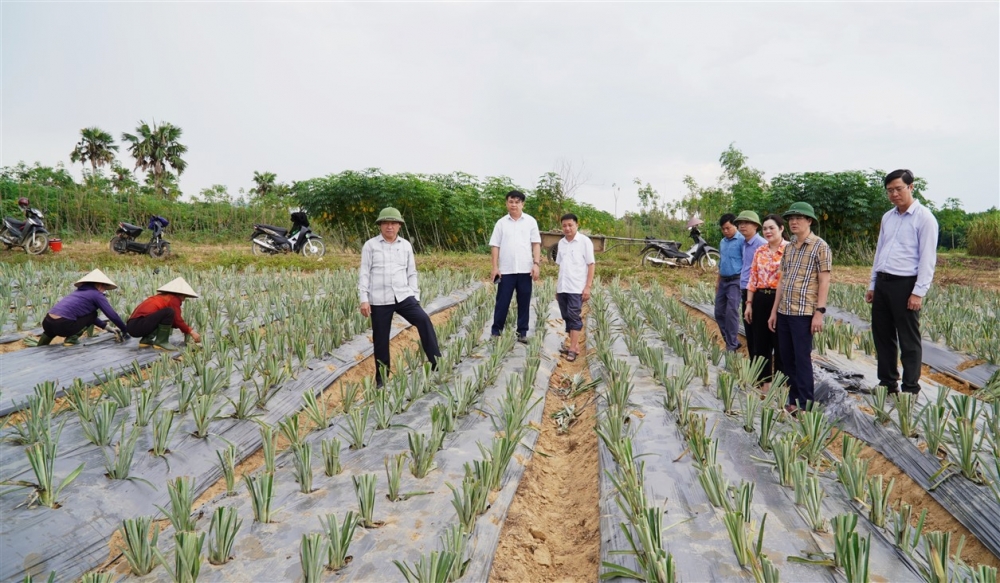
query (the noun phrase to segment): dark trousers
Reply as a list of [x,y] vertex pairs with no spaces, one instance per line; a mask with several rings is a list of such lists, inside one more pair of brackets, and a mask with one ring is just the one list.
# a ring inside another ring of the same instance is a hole
[[126,323],[127,332],[132,337],[141,338],[153,335],[157,330],[160,325],[167,325],[172,326],[175,318],[175,310],[169,306],[145,316],[134,318],[130,318]]
[[582,314],[582,294],[562,293],[557,293],[556,297],[560,312],[565,324],[565,330],[567,333],[573,331],[581,331],[583,327]]
[[[760,382],[771,382],[773,371],[781,371],[782,367],[776,332],[772,332],[768,327],[767,320],[773,308],[775,297],[774,290],[757,290],[754,295],[752,315],[753,320],[747,328],[748,348],[751,357],[760,357],[764,359],[765,363],[760,376]],[[753,334],[753,342],[750,341],[750,333],[751,329]],[[773,293],[763,293],[769,291]]]
[[741,289],[740,321],[742,322],[744,329],[744,334],[746,341],[747,350],[749,355],[753,356],[755,332],[750,322],[746,321],[745,317],[746,307],[746,302],[748,293],[747,289]]
[[516,331],[519,336],[527,335],[529,322],[529,309],[532,290],[532,280],[530,274],[502,274],[498,285],[493,324],[491,332],[494,337],[500,335],[505,326],[511,300],[516,290],[517,310],[517,318]]
[[779,349],[781,357],[782,372],[789,378],[789,403],[803,408],[814,399],[814,382],[811,356],[813,335],[810,330],[811,326],[812,316],[791,316],[778,313],[776,328]]
[[388,372],[390,365],[390,334],[392,318],[397,313],[417,329],[424,353],[433,366],[436,366],[437,357],[441,356],[435,331],[430,318],[420,305],[414,296],[410,296],[402,301],[386,305],[371,305],[371,318],[373,333],[374,354],[376,362],[376,384],[382,384],[382,367]]
[[887,387],[891,392],[897,390],[900,377],[897,364],[897,357],[901,357],[903,369],[902,382],[902,391],[917,393],[920,389],[918,382],[921,374],[922,348],[919,321],[919,310],[915,311],[907,309],[907,303],[916,281],[916,277],[904,277],[880,274],[876,276],[873,301],[871,308],[871,328],[877,356],[877,373],[880,384]]
[[53,318],[47,314],[43,320],[42,325],[43,330],[46,336],[53,338],[57,336],[66,338],[80,334],[85,328],[96,323],[97,317],[97,311],[76,319],[60,318]]
[[715,310],[714,315],[722,336],[725,342],[727,351],[735,351],[738,347],[738,330],[741,317],[739,311],[741,303],[740,298],[739,274],[730,279],[723,277],[718,284],[715,300]]

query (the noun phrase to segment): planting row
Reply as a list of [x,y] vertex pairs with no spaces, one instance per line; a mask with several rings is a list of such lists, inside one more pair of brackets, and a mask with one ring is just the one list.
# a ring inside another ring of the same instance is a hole
[[[342,413],[307,433],[282,431],[292,444],[284,455],[275,456],[269,439],[264,440],[265,463],[261,471],[244,476],[245,492],[235,487],[235,478],[227,478],[227,492],[192,513],[189,496],[167,510],[173,526],[159,537],[174,540],[174,553],[152,551],[157,542],[146,536],[130,545],[126,556],[149,559],[137,568],[132,558],[130,570],[138,575],[153,566],[152,556],[166,567],[152,572],[150,578],[178,580],[258,580],[269,577],[315,581],[336,570],[340,580],[404,579],[422,581],[451,581],[463,576],[482,581],[488,572],[496,540],[522,464],[506,469],[522,440],[529,456],[534,437],[528,430],[529,421],[537,421],[552,365],[540,365],[543,341],[554,354],[558,340],[545,338],[545,327],[537,329],[525,353],[515,349],[514,335],[506,334],[486,347],[488,310],[479,318],[451,343],[442,362],[462,358],[452,374],[433,374],[417,361],[404,363],[382,391],[367,386],[360,404],[345,396]],[[313,452],[321,453],[323,476],[314,475]],[[125,521],[124,530],[146,525]],[[203,549],[212,566],[202,566]],[[476,520],[486,512],[490,520]]]
[[[633,541],[650,541],[649,534],[658,532],[649,512],[637,513],[643,474],[649,475],[664,464],[671,466],[670,477],[646,480],[647,488],[654,491],[665,484],[681,502],[673,505],[669,495],[665,507],[679,510],[674,522],[703,520],[697,509],[683,512],[694,496],[686,489],[697,480],[727,533],[739,566],[757,580],[775,580],[779,569],[793,579],[817,579],[820,573],[788,575],[807,563],[838,568],[849,581],[868,581],[872,573],[891,574],[893,581],[921,575],[930,581],[949,576],[950,538],[947,533],[923,533],[910,527],[911,510],[904,505],[895,510],[887,504],[893,486],[877,476],[870,479],[857,454],[861,444],[848,436],[844,441],[844,459],[839,463],[825,452],[834,426],[819,407],[791,420],[781,409],[787,394],[779,381],[762,402],[756,384],[758,364],[734,357],[727,359],[725,372],[708,363],[709,353],[681,347],[678,338],[695,338],[697,326],[679,303],[653,290],[647,292],[633,287],[631,295],[617,298],[623,342],[608,342],[596,333],[598,356],[608,384],[608,411],[614,402],[628,403],[630,398],[645,403],[656,399],[645,395],[647,378],[642,370],[635,372],[633,381],[614,369],[615,362],[631,364],[633,353],[662,387],[657,391],[672,423],[658,422],[659,413],[643,406],[636,434],[656,432],[655,443],[680,439],[687,444],[673,446],[681,453],[650,450],[651,437],[616,440],[618,416],[602,416],[602,444],[618,465],[608,474],[623,506],[631,536],[614,548],[626,551]],[[712,528],[708,525],[687,532],[687,522],[671,527],[683,532],[675,537],[672,532],[658,534],[664,549],[672,550],[671,573],[694,579],[733,576],[709,571],[692,554],[704,556],[713,552],[701,533]],[[958,567],[965,577],[996,576],[989,568]],[[682,462],[688,454],[692,459],[687,480],[681,487],[669,486],[684,476]],[[595,330],[606,329],[599,300],[594,303]],[[780,541],[796,539],[807,549],[788,552]],[[753,488],[762,480],[789,488]],[[799,520],[813,533],[801,540]],[[631,551],[648,562],[655,554]],[[708,398],[709,387],[713,385],[717,400]],[[841,485],[830,489],[829,485],[836,476]],[[739,487],[730,485],[733,477],[741,478]],[[894,542],[900,551],[892,552],[886,545]],[[653,580],[663,580],[661,568]],[[755,493],[766,500],[754,502]],[[759,527],[749,520],[759,517]],[[752,454],[758,464],[748,463]]]
[[[51,383],[40,385],[29,399],[23,419],[4,432],[6,441],[16,443],[0,450],[0,476],[6,483],[30,483],[28,501],[63,508],[43,509],[20,506],[25,498],[12,492],[0,498],[6,520],[0,538],[5,556],[24,555],[24,561],[4,561],[2,579],[24,570],[67,569],[78,574],[103,558],[105,542],[124,516],[146,513],[169,499],[162,485],[172,476],[189,474],[205,485],[221,476],[217,453],[236,445],[236,463],[261,447],[260,422],[274,425],[316,402],[315,396],[372,351],[367,335],[358,335],[318,359],[314,342],[297,346],[299,333],[283,324],[260,329],[255,327],[207,337],[201,350],[187,350],[183,363],[165,357],[125,378],[110,373],[98,392],[77,381],[68,389],[64,407],[54,410],[55,396]],[[300,322],[308,338],[320,341],[334,335],[322,330],[323,317]],[[426,307],[431,314],[462,301],[471,290],[433,301]],[[59,496],[58,476],[72,476],[82,466],[78,479]],[[54,531],[39,530],[41,521]],[[444,327],[442,335],[455,331],[452,327]],[[393,336],[404,327],[397,323]],[[305,300],[295,305],[309,307]]]

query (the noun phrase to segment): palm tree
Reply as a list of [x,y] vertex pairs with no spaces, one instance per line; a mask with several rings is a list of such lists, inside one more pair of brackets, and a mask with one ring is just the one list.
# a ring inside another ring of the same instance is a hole
[[112,135],[96,127],[81,129],[81,141],[76,145],[70,156],[71,161],[83,164],[89,161],[95,173],[98,167],[112,164],[115,159],[115,153],[120,147],[114,144]]
[[182,132],[181,128],[165,122],[157,126],[155,121],[151,127],[146,122],[140,120],[140,124],[136,129],[136,134],[122,133],[122,140],[129,143],[128,149],[130,153],[136,160],[135,168],[149,172],[153,175],[156,191],[162,195],[164,194],[163,181],[168,165],[175,171],[178,176],[186,169],[187,163],[180,157],[187,152],[187,147],[179,142]]
[[274,190],[276,182],[276,174],[271,172],[261,172],[255,171],[254,173],[253,180],[256,186],[253,191],[258,198],[262,198]]

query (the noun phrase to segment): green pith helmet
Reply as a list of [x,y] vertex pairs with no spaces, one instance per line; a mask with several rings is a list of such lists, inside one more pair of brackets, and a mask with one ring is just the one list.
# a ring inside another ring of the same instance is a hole
[[376,224],[389,221],[404,224],[406,224],[399,210],[393,207],[385,207],[380,213],[376,220]]
[[784,212],[782,216],[786,219],[792,216],[804,216],[809,218],[818,223],[818,221],[813,208],[809,203],[803,202],[795,202],[790,206],[788,210]]
[[735,220],[734,224],[738,226],[740,222],[744,222],[744,221],[753,223],[759,227],[761,226],[761,222],[757,213],[751,210],[747,210],[740,212]]

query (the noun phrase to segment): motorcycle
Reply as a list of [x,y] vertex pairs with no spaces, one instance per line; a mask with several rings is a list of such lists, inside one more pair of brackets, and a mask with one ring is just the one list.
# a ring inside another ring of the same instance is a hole
[[9,250],[13,247],[22,247],[29,254],[38,255],[46,251],[49,245],[49,237],[43,221],[44,216],[37,208],[25,208],[25,221],[18,220],[12,217],[3,217],[3,228],[0,232],[0,240]]
[[251,237],[252,245],[251,249],[253,254],[258,256],[282,253],[301,253],[304,257],[317,258],[322,257],[325,253],[325,246],[321,237],[311,231],[306,213],[302,211],[291,213],[292,228],[288,229],[264,224],[253,224],[254,231]]
[[110,249],[114,252],[120,254],[132,253],[147,254],[154,258],[164,258],[170,254],[170,242],[163,240],[163,230],[170,222],[164,217],[153,215],[149,220],[147,228],[153,232],[149,243],[141,243],[136,240],[144,228],[125,222],[120,222],[115,235],[110,241]]
[[643,266],[650,265],[656,267],[687,267],[697,265],[704,271],[717,271],[720,259],[720,252],[706,243],[697,227],[704,222],[699,219],[692,219],[687,226],[694,244],[688,251],[681,250],[677,241],[666,241],[646,238],[647,244],[640,252]]

